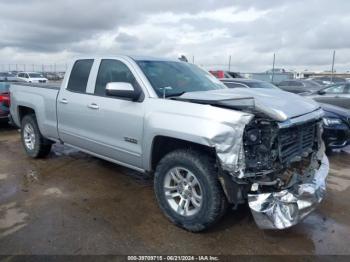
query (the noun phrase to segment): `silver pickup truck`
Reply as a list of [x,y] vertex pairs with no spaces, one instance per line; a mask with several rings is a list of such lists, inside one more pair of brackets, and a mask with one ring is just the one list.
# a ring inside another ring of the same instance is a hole
[[116,56],[80,59],[73,61],[66,74],[61,86],[45,84],[14,84],[10,86],[11,102],[10,112],[14,123],[21,128],[21,137],[26,154],[34,158],[45,157],[50,151],[52,143],[62,143],[103,159],[146,173],[154,174],[154,190],[160,207],[168,218],[177,225],[193,232],[204,230],[219,220],[229,206],[234,207],[247,202],[258,226],[265,229],[284,229],[296,224],[312,211],[324,197],[329,166],[321,137],[323,112],[318,105],[311,100],[279,90],[234,88],[229,89],[207,72],[192,64],[178,61],[145,57]]

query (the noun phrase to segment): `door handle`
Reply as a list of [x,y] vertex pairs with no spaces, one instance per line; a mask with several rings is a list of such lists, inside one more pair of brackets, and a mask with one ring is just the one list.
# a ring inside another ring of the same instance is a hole
[[92,103],[88,105],[88,108],[95,109],[99,109],[99,106],[96,104],[94,103]]
[[68,100],[64,98],[62,98],[59,102],[63,104],[68,104]]

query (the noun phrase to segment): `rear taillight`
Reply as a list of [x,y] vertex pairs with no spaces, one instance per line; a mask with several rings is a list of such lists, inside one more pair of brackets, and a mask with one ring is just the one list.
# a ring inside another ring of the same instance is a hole
[[1,94],[0,92],[0,103],[2,103],[6,105],[6,106],[10,106],[10,97],[9,93],[3,93]]

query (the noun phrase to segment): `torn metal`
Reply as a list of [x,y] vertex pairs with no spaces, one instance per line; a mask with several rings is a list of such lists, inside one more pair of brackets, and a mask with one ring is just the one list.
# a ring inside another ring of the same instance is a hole
[[291,188],[283,190],[279,192],[275,192],[256,194],[248,194],[248,202],[252,212],[255,221],[258,226],[263,229],[283,229],[288,228],[298,223],[315,209],[325,196],[326,188],[326,180],[329,169],[329,164],[326,155],[323,155],[319,168],[311,170],[308,178],[301,184],[296,184]]
[[240,176],[244,176],[245,163],[243,142],[243,138],[244,132],[246,125],[250,122],[254,115],[243,114],[234,124],[232,124],[230,129],[223,129],[219,133],[206,142],[211,146],[215,147],[217,157],[220,163],[222,170],[226,171],[232,174],[240,174]]

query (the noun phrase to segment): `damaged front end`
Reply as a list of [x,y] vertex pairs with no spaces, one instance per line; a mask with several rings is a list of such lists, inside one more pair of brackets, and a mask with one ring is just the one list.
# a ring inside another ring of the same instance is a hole
[[295,120],[293,124],[292,122],[279,124],[273,121],[256,118],[246,127],[244,136],[245,168],[245,175],[243,179],[247,184],[246,196],[255,221],[260,228],[267,229],[282,229],[290,227],[296,224],[314,210],[322,200],[325,194],[326,183],[329,167],[328,160],[324,153],[324,146],[321,138],[322,134],[322,123],[319,112],[315,112],[302,121]]
[[[219,167],[219,179],[229,203],[235,205],[243,203],[247,200],[258,227],[265,229],[282,229],[290,227],[296,224],[312,211],[324,198],[326,179],[329,169],[328,160],[324,153],[324,145],[322,139],[322,122],[323,112],[319,105],[314,102],[286,92],[273,90],[241,89],[237,88],[230,90],[218,90],[211,92],[191,92],[176,99],[179,100],[210,105],[227,109],[232,109],[245,113],[222,126],[214,130],[215,135],[205,139],[204,143],[215,148]],[[293,98],[293,106],[289,105]],[[228,124],[230,128],[224,128]]]

